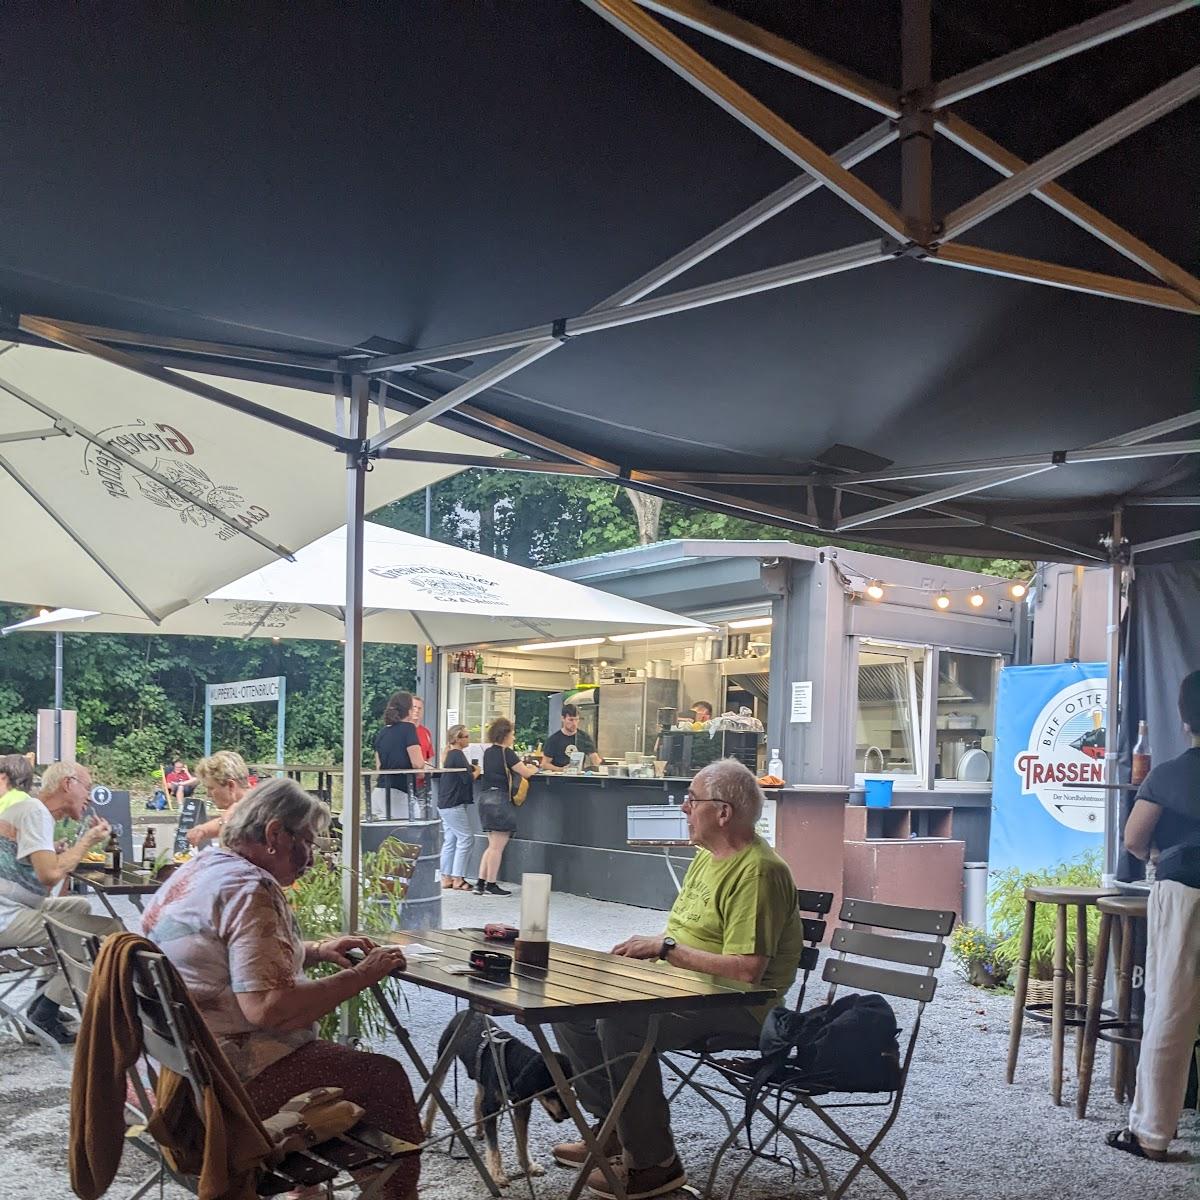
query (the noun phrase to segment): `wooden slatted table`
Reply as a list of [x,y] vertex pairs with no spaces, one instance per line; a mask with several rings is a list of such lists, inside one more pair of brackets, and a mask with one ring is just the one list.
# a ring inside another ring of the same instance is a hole
[[154,894],[162,881],[156,881],[150,871],[124,865],[117,876],[100,867],[83,864],[70,873],[72,878],[96,893],[111,916],[120,921],[120,917],[110,900],[114,896],[129,897],[138,910],[142,910],[142,898]]
[[[614,1129],[640,1073],[654,1051],[660,1014],[756,1005],[768,1001],[774,993],[761,987],[678,969],[661,962],[630,959],[598,951],[552,942],[546,969],[514,963],[509,979],[497,981],[447,972],[446,967],[466,965],[471,950],[485,948],[511,954],[511,946],[485,940],[482,928],[362,935],[401,946],[419,942],[441,951],[439,958],[411,961],[398,978],[461,999],[483,1014],[510,1016],[529,1030],[590,1153],[567,1198],[576,1200],[593,1166],[601,1167],[618,1200],[626,1198],[623,1182],[599,1150]],[[554,1052],[544,1027],[562,1022],[632,1013],[648,1017],[645,1039],[603,1125],[595,1135]],[[417,1107],[433,1097],[463,1141],[469,1141],[441,1092],[441,1084],[458,1051],[468,1024],[463,1022],[438,1059],[427,1080]],[[470,1156],[493,1195],[499,1194],[476,1154]]]

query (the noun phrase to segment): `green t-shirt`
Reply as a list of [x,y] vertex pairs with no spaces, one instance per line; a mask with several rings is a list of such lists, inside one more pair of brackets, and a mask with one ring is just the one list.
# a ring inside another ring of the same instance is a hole
[[0,797],[0,813],[13,805],[29,798],[27,793],[18,789],[12,788],[2,797]]
[[761,982],[775,992],[775,1000],[751,1010],[762,1020],[793,984],[803,943],[803,932],[798,911],[795,885],[788,865],[757,835],[749,846],[729,858],[715,859],[707,849],[698,849],[668,919],[666,933],[684,946],[717,954],[766,956],[769,960]]

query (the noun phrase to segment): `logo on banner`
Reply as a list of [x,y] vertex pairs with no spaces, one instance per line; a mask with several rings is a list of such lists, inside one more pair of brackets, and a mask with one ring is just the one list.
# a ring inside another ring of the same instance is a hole
[[285,629],[301,617],[302,606],[248,602],[232,602],[221,623],[222,628],[257,631],[271,631]]
[[496,581],[483,576],[426,565],[383,565],[369,568],[369,573],[385,579],[405,579],[420,591],[440,602],[468,604],[473,603],[486,603],[505,607],[505,602],[499,597],[499,586]]
[[86,443],[84,451],[84,473],[97,479],[109,498],[128,500],[138,495],[156,506],[177,513],[181,523],[204,529],[212,528],[218,538],[226,541],[237,533],[193,501],[198,500],[218,510],[242,528],[250,528],[270,516],[269,510],[246,502],[236,487],[217,483],[203,469],[190,460],[196,451],[188,436],[172,425],[141,420],[100,431],[110,447],[142,460],[162,479],[140,472],[102,446]]
[[1032,724],[1028,746],[1016,753],[1012,765],[1021,781],[1022,794],[1034,794],[1047,813],[1065,827],[1081,832],[1101,832],[1104,824],[1104,792],[1077,785],[1102,783],[1104,771],[1106,686],[1094,680],[1082,680],[1063,688],[1044,706]]

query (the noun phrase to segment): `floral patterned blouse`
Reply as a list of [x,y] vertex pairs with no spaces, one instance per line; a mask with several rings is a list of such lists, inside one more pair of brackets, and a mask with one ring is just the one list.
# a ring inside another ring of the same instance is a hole
[[316,1037],[315,1026],[298,1030],[280,1031],[256,1027],[244,1017],[235,995],[291,987],[302,977],[305,951],[299,928],[280,887],[271,875],[234,852],[218,846],[187,862],[158,890],[142,918],[142,928],[177,968],[197,1007],[241,1080],[250,1080],[266,1068]]

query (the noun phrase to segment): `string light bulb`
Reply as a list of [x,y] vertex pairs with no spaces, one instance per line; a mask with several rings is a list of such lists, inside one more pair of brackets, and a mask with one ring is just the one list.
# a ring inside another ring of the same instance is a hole
[[1028,587],[1026,583],[1018,580],[1010,584],[1009,593],[1014,600],[1021,600],[1028,592]]
[[871,581],[866,588],[866,595],[873,600],[877,601],[882,600],[884,593],[884,589],[882,583],[877,579]]
[[935,606],[940,610],[944,611],[950,607],[950,597],[944,590],[935,598]]
[[42,618],[49,617],[51,614],[51,610],[45,607],[41,607],[38,612],[38,616]]
[[985,598],[979,588],[974,588],[970,593],[968,597],[968,601],[971,606],[978,609],[983,606]]

